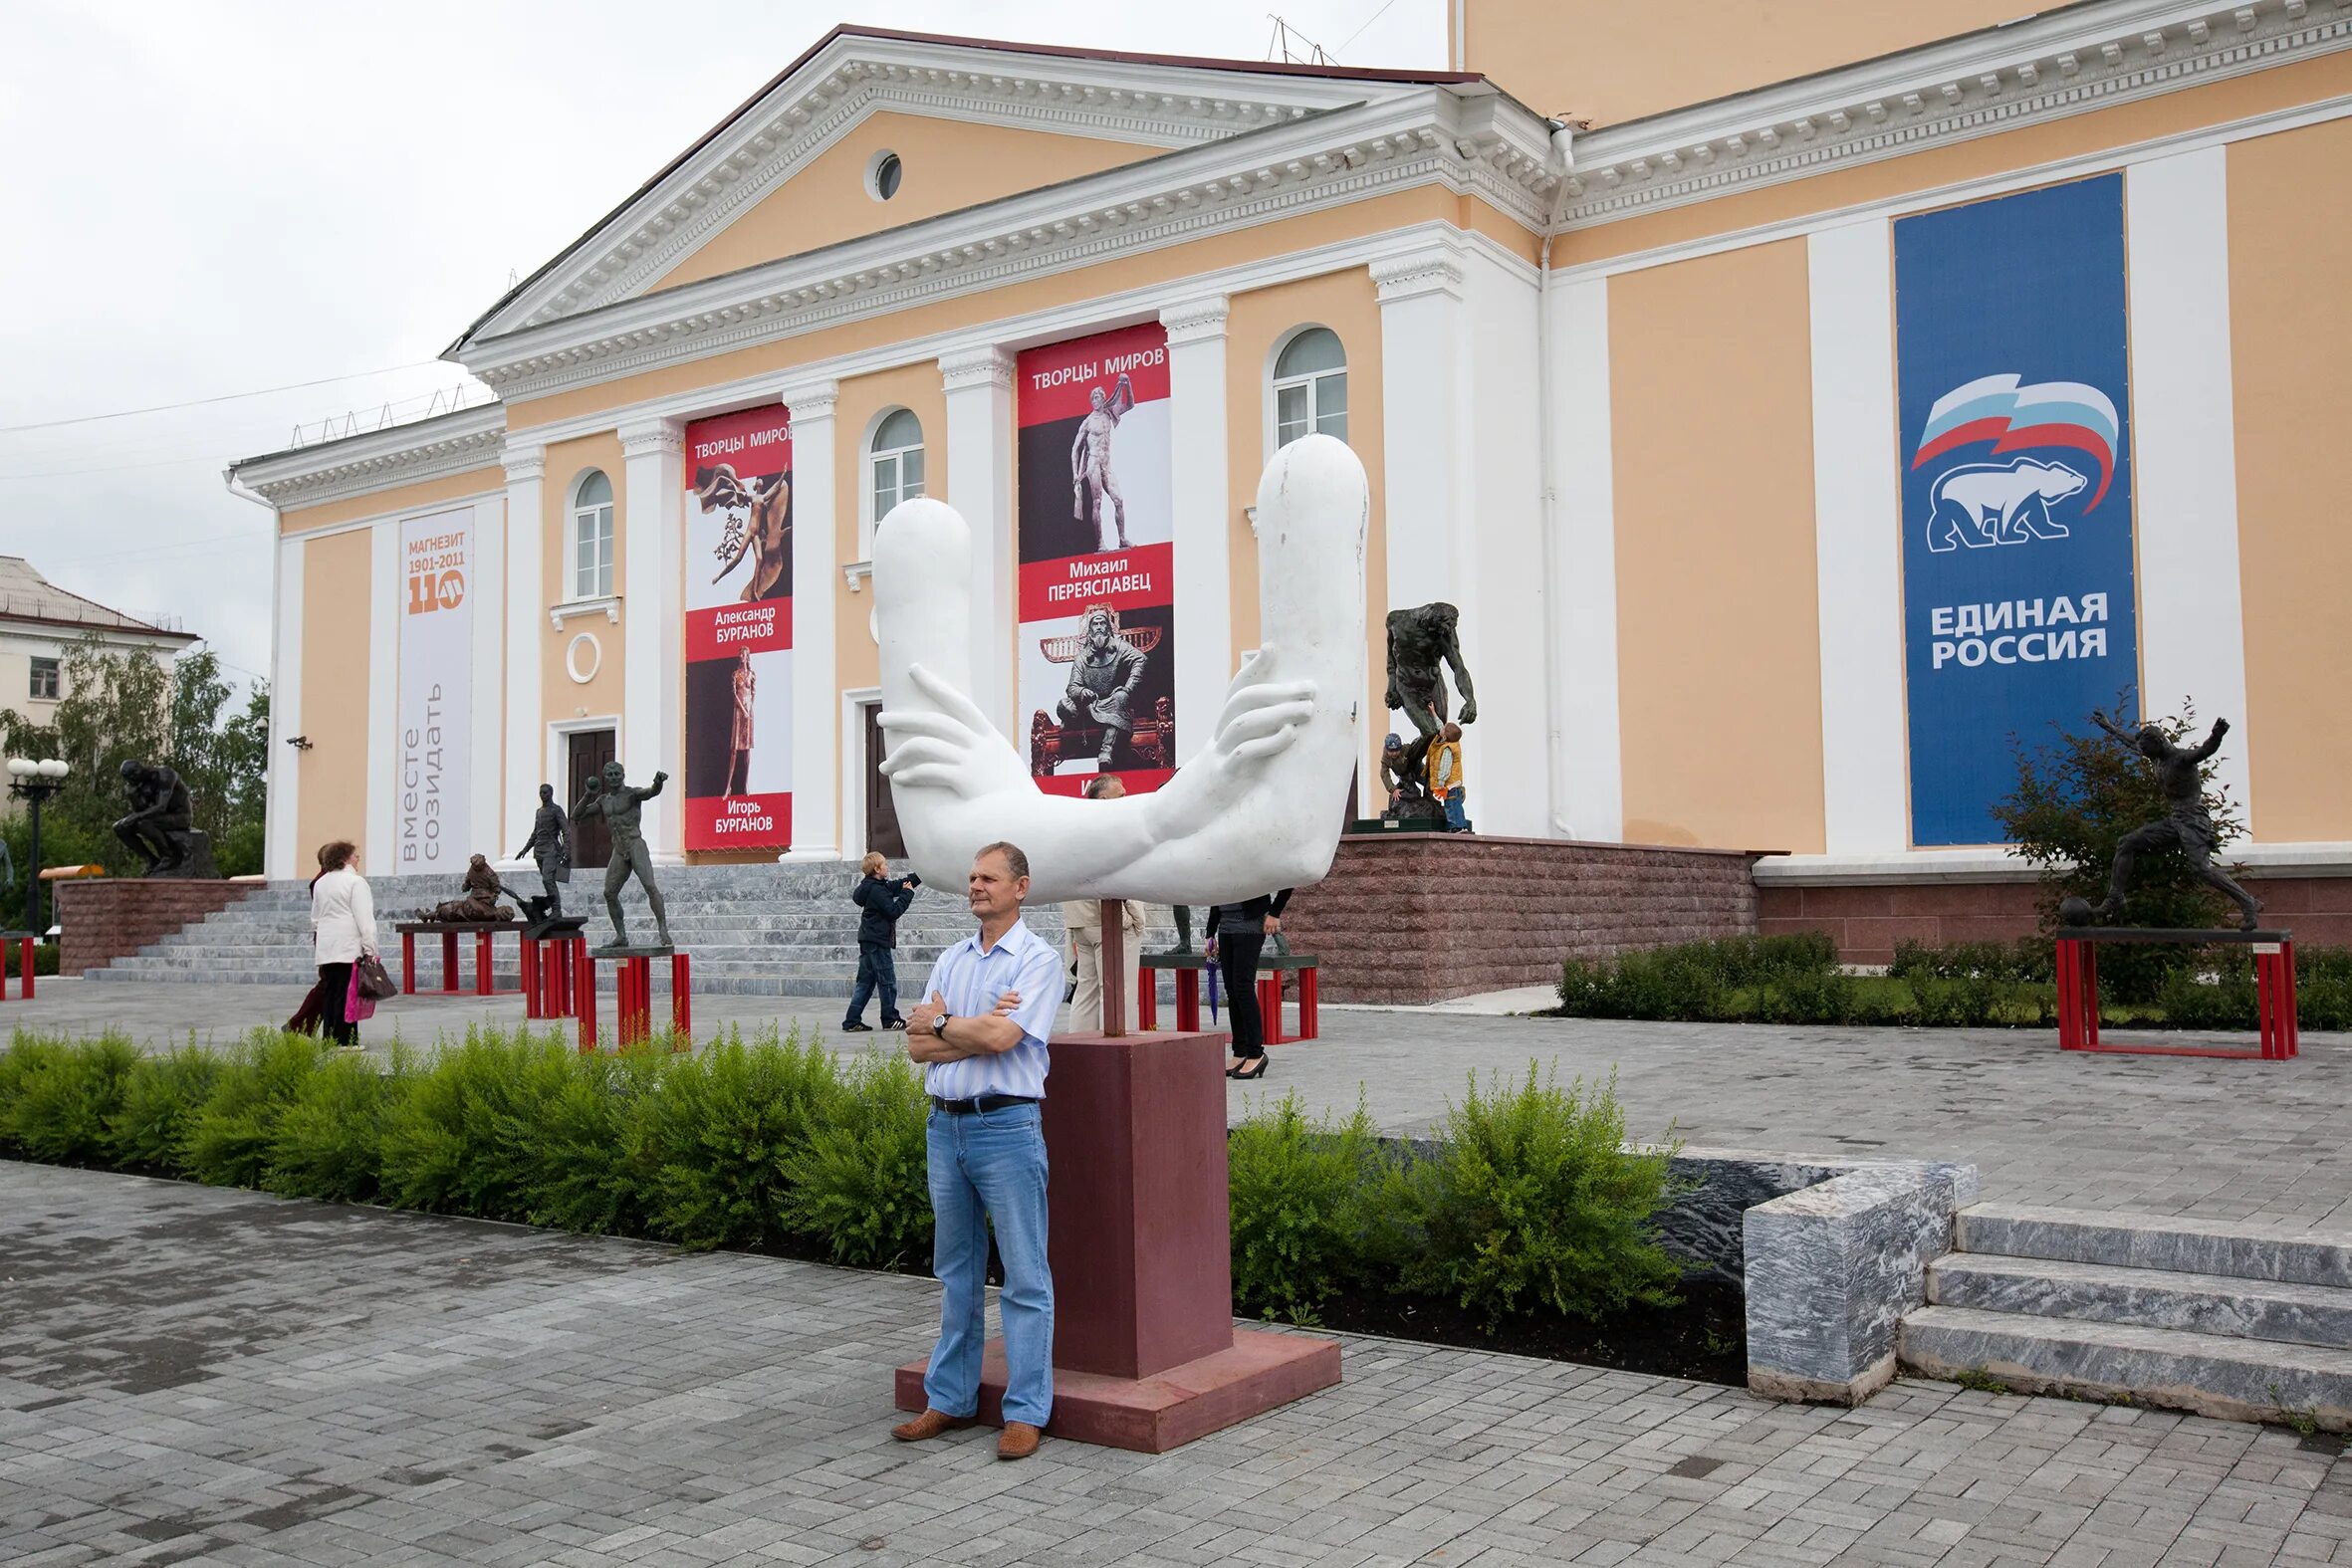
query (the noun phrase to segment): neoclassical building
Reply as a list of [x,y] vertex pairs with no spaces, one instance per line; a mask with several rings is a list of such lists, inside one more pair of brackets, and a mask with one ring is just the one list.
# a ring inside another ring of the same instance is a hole
[[[240,462],[234,481],[277,509],[275,722],[311,749],[273,747],[269,869],[296,875],[323,838],[360,837],[373,871],[424,870],[520,842],[542,781],[569,794],[606,758],[672,781],[644,815],[655,852],[697,859],[850,858],[887,837],[867,564],[874,522],[905,496],[944,497],[975,525],[976,695],[1052,789],[1107,765],[1146,787],[1201,745],[1239,653],[1262,639],[1250,507],[1269,452],[1310,428],[1345,438],[1371,476],[1369,708],[1378,708],[1386,610],[1451,600],[1482,713],[1467,748],[1473,817],[1492,834],[1787,850],[1767,871],[1789,885],[1977,883],[2015,875],[1988,813],[2025,745],[2098,705],[2232,717],[2225,773],[2271,874],[2339,871],[2352,833],[2352,731],[2332,720],[2352,673],[2341,595],[2352,545],[2331,504],[2351,306],[2328,277],[2352,237],[2352,5],[2089,0],[2009,22],[2014,0],[1689,9],[1628,0],[1455,0],[1452,71],[1369,71],[1156,58],[838,28],[457,336],[447,354],[497,390],[496,405]],[[1097,618],[1115,624],[1128,729],[1062,705]]]

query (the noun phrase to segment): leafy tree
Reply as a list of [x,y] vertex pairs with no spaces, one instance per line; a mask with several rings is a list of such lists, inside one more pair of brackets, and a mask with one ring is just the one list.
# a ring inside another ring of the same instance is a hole
[[[2023,856],[2041,868],[2040,926],[2048,934],[2059,926],[2058,905],[2073,895],[2097,904],[2104,897],[2115,847],[2127,832],[2166,815],[2169,808],[2153,765],[2100,731],[2085,717],[2075,730],[2053,724],[2057,739],[2037,750],[2016,743],[2017,784],[1993,813]],[[2171,850],[2140,856],[2117,924],[2142,927],[2213,927],[2235,910],[2196,878],[2185,855]],[[2100,953],[2101,988],[2118,1001],[2151,1001],[2167,975],[2195,959],[2195,949],[2114,947]],[[2215,778],[2216,762],[2203,766],[2204,801],[2217,829],[2217,849],[2246,832],[2237,807]],[[2203,739],[2193,702],[2176,715],[2143,717],[2179,746]],[[2136,729],[2125,717],[2136,705],[2128,688],[2113,709],[2119,728]]]

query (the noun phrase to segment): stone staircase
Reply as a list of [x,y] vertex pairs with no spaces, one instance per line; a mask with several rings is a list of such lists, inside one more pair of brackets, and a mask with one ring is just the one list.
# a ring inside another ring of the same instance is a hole
[[[673,939],[693,957],[695,989],[703,994],[846,997],[855,975],[858,910],[847,898],[858,874],[850,863],[672,867],[659,870]],[[168,981],[306,985],[314,981],[305,882],[267,883],[241,901],[133,955],[87,974],[95,981]],[[899,924],[897,953],[900,982],[911,990],[943,948],[972,932],[961,885],[944,892],[926,885]],[[369,878],[388,963],[397,968],[398,949],[389,927],[416,907],[456,896],[453,878]],[[590,915],[590,942],[607,939],[599,872],[583,871],[566,891],[567,909]],[[502,990],[519,986],[517,942],[502,935],[495,943],[494,974]],[[654,923],[633,882],[622,900],[631,938],[651,940]],[[438,943],[428,938],[418,941],[418,988],[437,989],[440,983]],[[1045,904],[1029,911],[1031,929],[1058,944],[1063,935],[1057,905]],[[461,987],[472,987],[472,944],[460,940]],[[1173,925],[1146,933],[1152,947],[1173,942]],[[537,889],[536,874],[515,875],[518,887]]]
[[2352,1431],[2352,1233],[2330,1235],[2277,1227],[1980,1203],[1957,1215],[1954,1251],[1928,1265],[1926,1305],[1907,1314],[1900,1325],[1898,1357],[1908,1370],[1944,1380],[1975,1372],[2022,1392],[2048,1392],[2164,1406],[2228,1419],[2308,1423],[2329,1431]]

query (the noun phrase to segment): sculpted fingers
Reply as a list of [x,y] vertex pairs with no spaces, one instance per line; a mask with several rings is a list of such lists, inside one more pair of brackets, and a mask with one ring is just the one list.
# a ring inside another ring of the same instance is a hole
[[879,766],[884,777],[895,779],[906,770],[919,766],[954,766],[963,760],[964,754],[960,746],[931,737],[916,737],[901,742]]
[[900,766],[895,758],[883,770],[893,785],[914,788],[934,786],[958,789],[964,778],[964,771],[956,766],[940,763],[926,763],[910,766]]
[[915,664],[909,667],[909,675],[919,690],[939,704],[943,712],[979,733],[993,730],[986,717],[969,696],[925,665]]
[[1288,749],[1296,738],[1298,731],[1296,725],[1286,725],[1275,734],[1236,744],[1229,749],[1229,755],[1237,761],[1253,761],[1276,755]]
[[921,736],[945,742],[967,742],[971,736],[968,727],[951,718],[942,715],[892,710],[877,715],[877,726],[893,736]]

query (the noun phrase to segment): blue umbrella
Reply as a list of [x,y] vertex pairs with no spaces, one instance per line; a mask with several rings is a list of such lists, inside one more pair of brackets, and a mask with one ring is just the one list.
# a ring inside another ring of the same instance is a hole
[[1220,965],[1212,959],[1204,965],[1208,981],[1208,999],[1213,1024],[1218,1020],[1218,998]]

